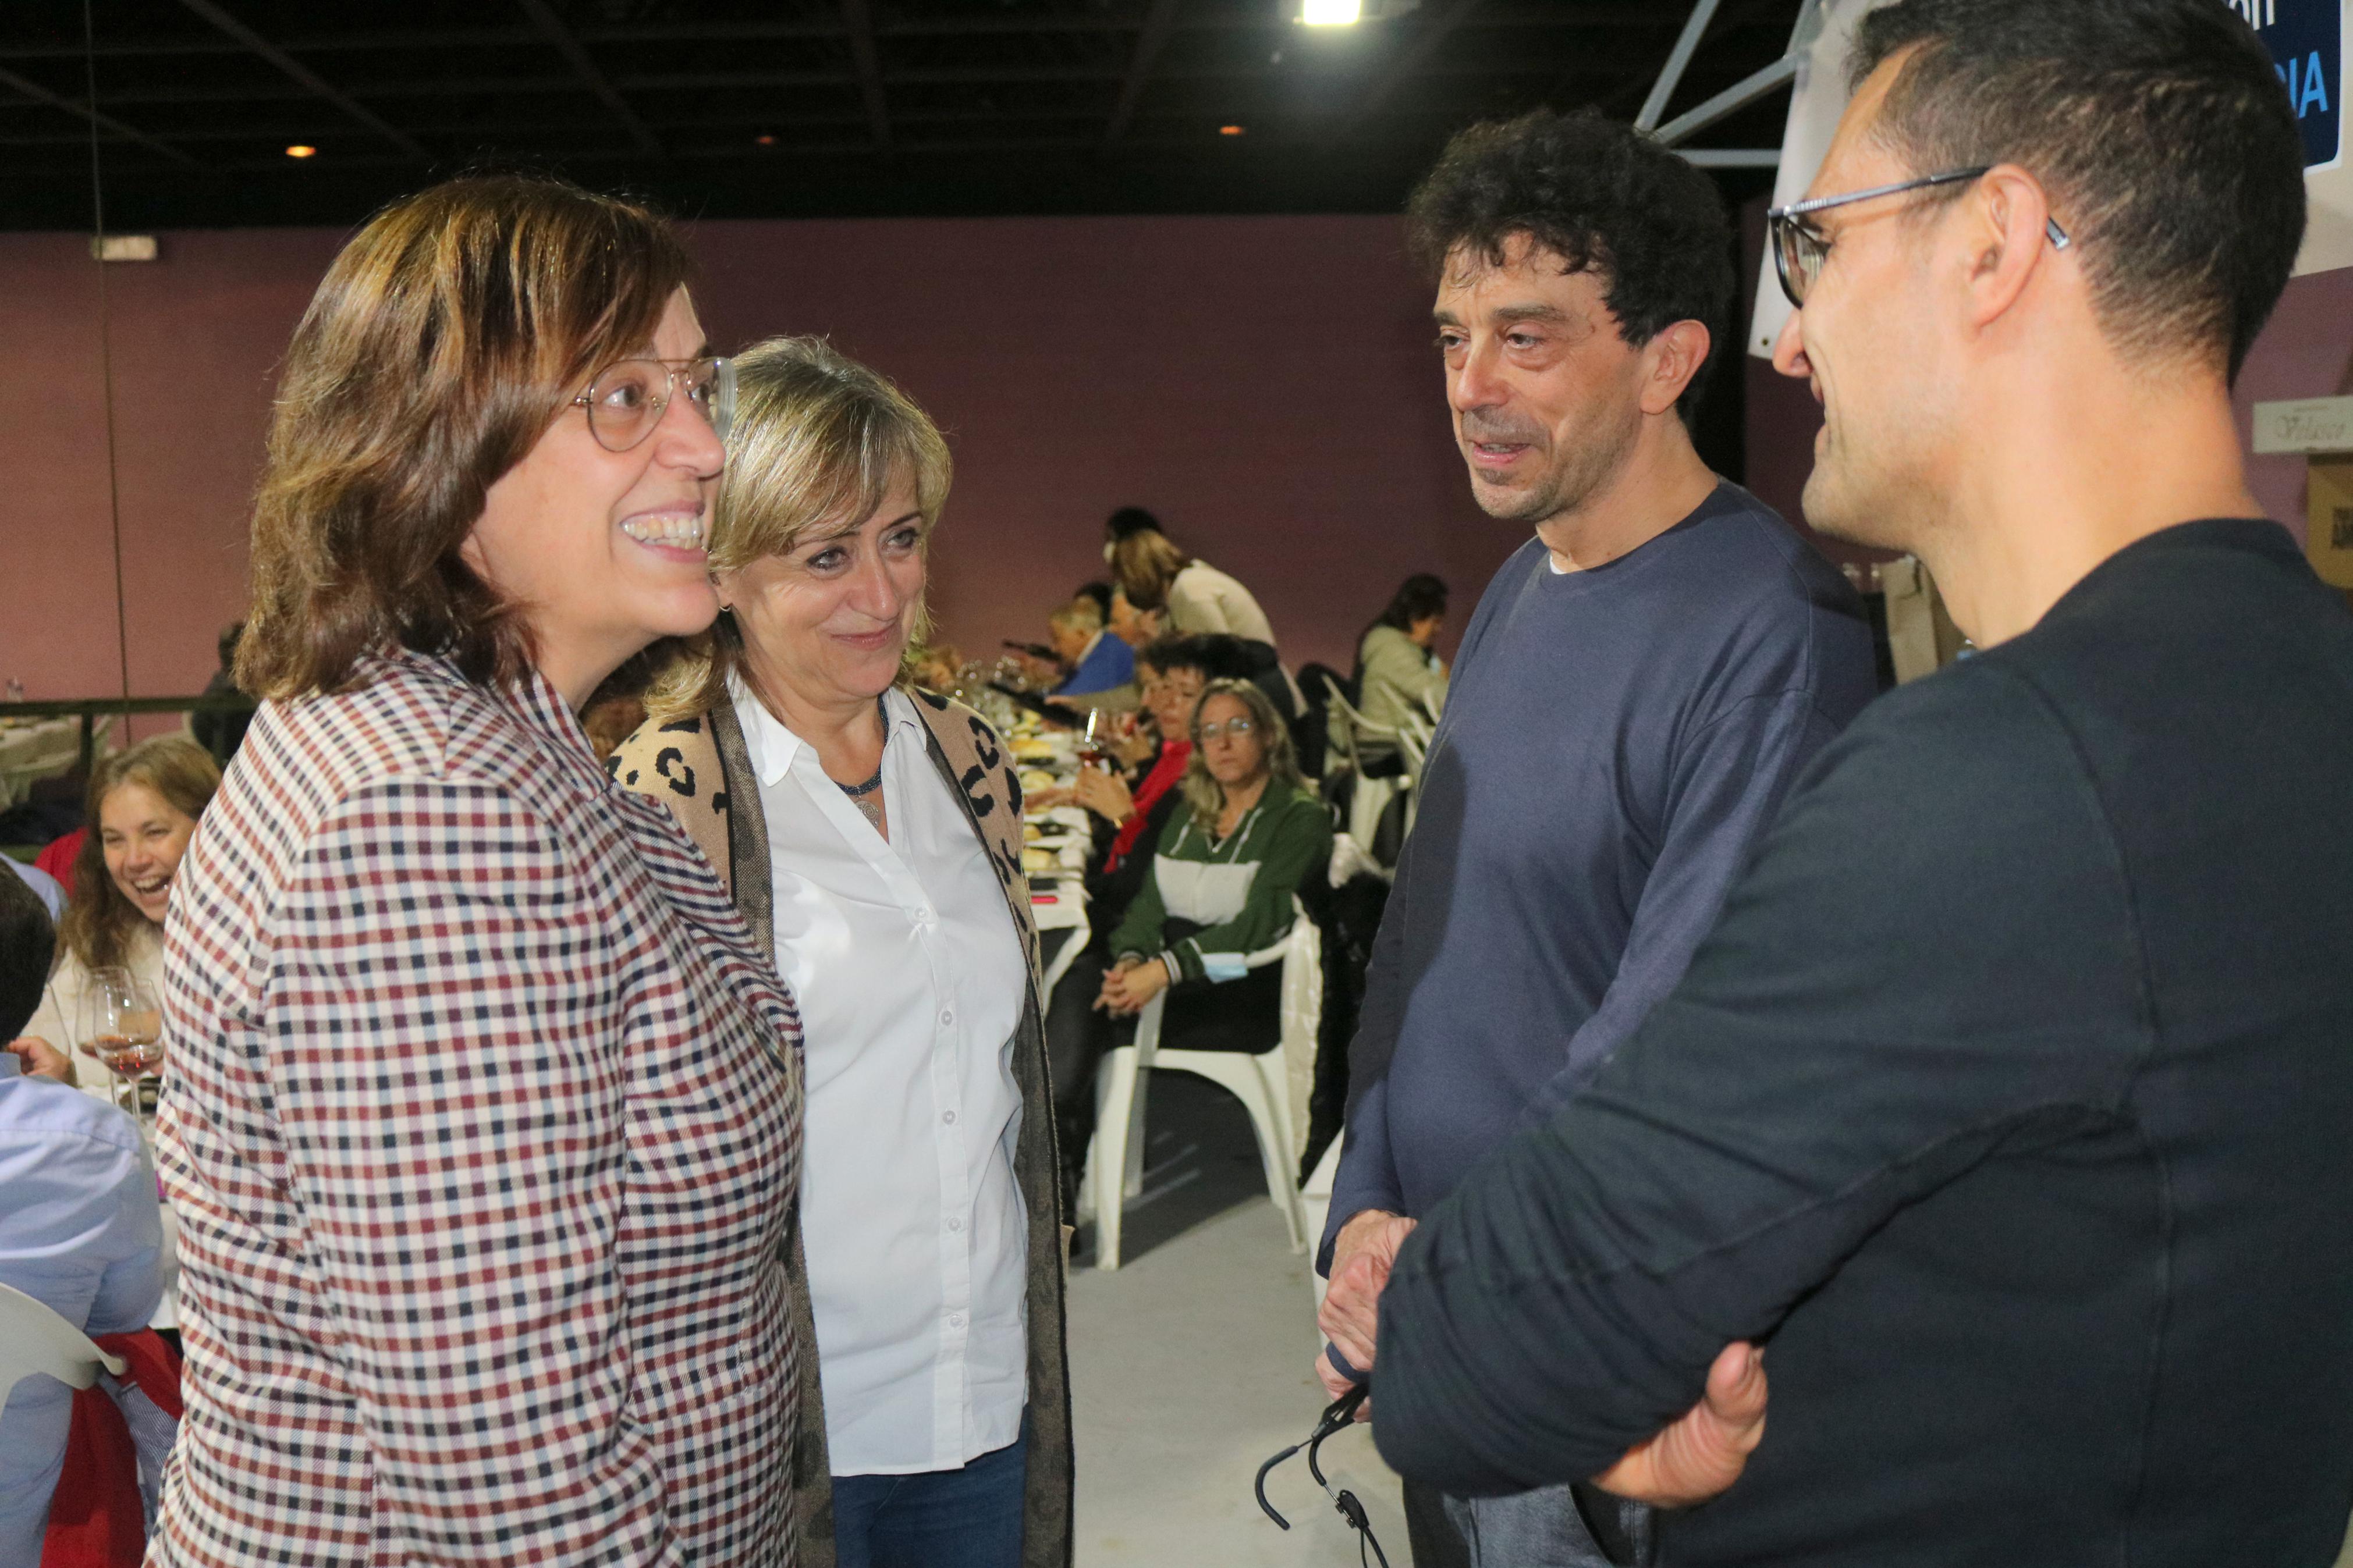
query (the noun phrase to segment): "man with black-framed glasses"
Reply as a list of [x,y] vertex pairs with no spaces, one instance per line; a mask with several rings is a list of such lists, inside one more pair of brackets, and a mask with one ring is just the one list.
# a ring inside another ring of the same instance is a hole
[[1826,413],[1805,508],[1816,528],[1921,556],[1980,654],[1877,701],[1825,751],[1785,806],[1680,984],[1576,1100],[1476,1173],[1403,1243],[1380,1300],[1376,1437],[1407,1477],[1475,1494],[1581,1477],[1670,1504],[1657,1538],[1666,1564],[2327,1564],[2337,1556],[2353,1489],[2353,619],[2248,494],[2229,385],[2287,279],[2304,226],[2301,142],[2266,56],[2245,23],[2208,0],[1902,0],[1862,21],[1853,99],[1808,199],[1773,215],[1783,285],[1798,305],[1775,363],[1810,381]]

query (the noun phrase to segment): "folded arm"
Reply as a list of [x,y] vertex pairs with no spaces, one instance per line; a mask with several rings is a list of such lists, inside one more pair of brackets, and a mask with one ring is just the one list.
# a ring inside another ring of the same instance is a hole
[[2142,1044],[2092,1021],[2137,1017],[2138,946],[2111,837],[2071,744],[2032,698],[1990,669],[1859,721],[1775,827],[1683,982],[1584,1092],[1547,1125],[1520,1134],[1406,1240],[1379,1309],[1380,1447],[1399,1471],[1460,1494],[1495,1493],[1599,1476],[1701,1402],[1710,1369],[1731,1342],[1763,1340],[1898,1209],[1968,1172],[2023,1122],[2104,1120],[2138,1061]]

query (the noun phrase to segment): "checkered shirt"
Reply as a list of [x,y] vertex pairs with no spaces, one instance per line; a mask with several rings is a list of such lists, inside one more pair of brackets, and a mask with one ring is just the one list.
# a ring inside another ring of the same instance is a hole
[[709,868],[666,810],[610,783],[559,695],[542,679],[496,692],[470,685],[444,662],[406,655],[373,661],[354,692],[263,709],[177,877],[166,939],[167,1089],[158,1128],[162,1172],[179,1222],[186,1405],[150,1564],[612,1563],[786,1568],[793,1562],[788,1486],[797,1370],[779,1251],[797,1178],[802,1104],[795,1009]]

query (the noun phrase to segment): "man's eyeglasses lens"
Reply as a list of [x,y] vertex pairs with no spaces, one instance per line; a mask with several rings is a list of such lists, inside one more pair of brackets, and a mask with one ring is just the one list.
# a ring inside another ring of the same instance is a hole
[[713,356],[691,361],[627,360],[607,367],[575,403],[586,407],[592,434],[601,446],[615,452],[629,450],[648,437],[660,422],[672,397],[682,394],[723,439],[729,432],[734,409],[735,380],[733,360]]
[[1825,239],[1795,218],[1777,218],[1772,225],[1778,277],[1785,294],[1792,304],[1800,308],[1826,258],[1829,247]]
[[1229,735],[1238,739],[1250,735],[1255,727],[1249,719],[1237,719],[1223,723],[1212,722],[1202,725],[1199,731],[1205,743]]

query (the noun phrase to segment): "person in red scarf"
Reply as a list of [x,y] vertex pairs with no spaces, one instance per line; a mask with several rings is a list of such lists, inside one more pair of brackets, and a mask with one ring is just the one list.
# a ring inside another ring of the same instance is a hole
[[1095,842],[1085,874],[1091,940],[1049,998],[1046,1029],[1059,1131],[1066,1212],[1072,1212],[1077,1182],[1093,1127],[1093,1069],[1112,1043],[1113,1021],[1091,1006],[1111,962],[1106,941],[1150,872],[1160,829],[1182,799],[1178,785],[1193,751],[1189,738],[1191,712],[1212,672],[1216,652],[1204,637],[1163,637],[1136,652],[1139,693],[1159,739],[1157,748],[1128,775],[1105,768],[1082,767],[1072,793],[1075,803],[1090,811]]

